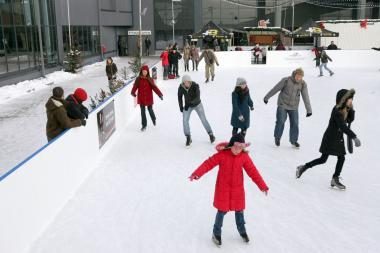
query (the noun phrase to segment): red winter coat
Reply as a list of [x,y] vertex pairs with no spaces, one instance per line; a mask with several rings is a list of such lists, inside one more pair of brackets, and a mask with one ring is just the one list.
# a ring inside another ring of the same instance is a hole
[[153,90],[159,97],[163,96],[161,92],[157,86],[155,84],[153,79],[149,77],[144,77],[140,76],[138,77],[137,77],[132,89],[131,94],[136,97],[136,92],[138,89],[137,99],[137,103],[141,105],[148,106],[153,105]]
[[162,66],[168,66],[169,64],[169,55],[168,51],[163,51],[160,56],[160,57],[162,61]]
[[227,212],[230,211],[240,211],[245,209],[245,194],[244,187],[243,168],[259,188],[262,191],[266,191],[269,189],[255,166],[248,153],[244,151],[237,155],[234,155],[230,149],[223,150],[227,143],[220,143],[216,148],[218,152],[204,162],[194,171],[192,175],[200,177],[218,165],[219,165],[219,169],[215,188],[214,201],[213,206],[221,211]]

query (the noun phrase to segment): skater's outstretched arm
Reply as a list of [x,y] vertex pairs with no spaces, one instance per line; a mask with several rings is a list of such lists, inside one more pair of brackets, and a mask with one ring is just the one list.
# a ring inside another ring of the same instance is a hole
[[287,77],[285,78],[284,78],[268,92],[264,98],[264,101],[268,101],[270,97],[271,98],[274,95],[279,91],[282,90],[285,85],[287,81]]
[[245,170],[248,175],[258,187],[260,190],[266,193],[269,189],[262,177],[258,171],[252,160],[249,156],[248,154],[243,154],[246,156],[243,166]]
[[194,171],[190,177],[191,180],[191,178],[195,179],[198,179],[204,175],[206,173],[212,169],[220,163],[221,159],[221,152],[218,152],[211,157],[209,158],[205,161]]

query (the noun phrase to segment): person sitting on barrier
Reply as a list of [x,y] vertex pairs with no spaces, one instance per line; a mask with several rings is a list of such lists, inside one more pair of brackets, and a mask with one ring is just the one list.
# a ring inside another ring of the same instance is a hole
[[66,105],[67,115],[72,119],[79,119],[84,120],[88,118],[89,111],[88,108],[83,105],[83,102],[87,100],[87,94],[85,90],[81,88],[77,88],[74,92],[75,93],[71,94],[66,98],[67,106]]
[[86,121],[78,119],[70,119],[67,114],[66,107],[67,103],[64,99],[64,92],[62,87],[55,87],[53,90],[53,96],[49,98],[49,99],[45,105],[46,109],[47,116],[46,133],[48,141],[50,141],[67,129],[80,126],[85,125]]

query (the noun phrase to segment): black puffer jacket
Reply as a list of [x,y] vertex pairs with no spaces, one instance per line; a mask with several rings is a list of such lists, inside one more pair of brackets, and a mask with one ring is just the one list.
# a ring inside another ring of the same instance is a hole
[[83,104],[78,102],[72,94],[66,98],[66,105],[67,115],[72,119],[83,119],[88,118],[89,111]]
[[[189,107],[195,107],[201,103],[199,86],[196,82],[192,82],[190,87],[187,89],[184,84],[181,84],[178,89],[178,101],[181,112],[185,108],[186,111]],[[183,106],[183,95],[185,99],[185,106]]]

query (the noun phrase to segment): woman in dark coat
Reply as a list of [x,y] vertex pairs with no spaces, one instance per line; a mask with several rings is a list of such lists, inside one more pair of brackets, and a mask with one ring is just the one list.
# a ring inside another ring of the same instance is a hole
[[246,134],[246,132],[250,125],[250,110],[254,109],[252,100],[250,96],[248,87],[244,78],[239,77],[237,80],[235,89],[232,94],[232,103],[233,107],[231,119],[231,124],[233,127],[232,133],[233,135],[237,134],[239,128],[241,129],[241,133],[244,137]]
[[109,81],[114,80],[116,79],[116,75],[118,70],[116,65],[111,57],[109,57],[107,58],[106,67],[106,74]]
[[354,140],[356,148],[362,144],[356,136],[356,134],[346,125],[354,121],[355,113],[352,102],[355,92],[353,89],[349,90],[343,89],[337,92],[336,103],[332,111],[328,127],[324,134],[320,149],[322,156],[319,158],[305,164],[297,167],[296,178],[300,178],[305,171],[310,168],[317,165],[324,164],[327,160],[329,155],[337,156],[338,158],[335,170],[331,182],[331,187],[335,186],[342,190],[346,188],[339,180],[339,177],[341,173],[345,159],[345,148],[343,134],[344,133]]
[[[156,125],[156,117],[153,110],[153,91],[158,95],[161,100],[163,100],[163,95],[150,76],[149,71],[149,67],[146,65],[142,65],[139,76],[136,79],[131,92],[131,95],[135,97],[137,96],[137,103],[140,105],[142,121],[142,126],[141,131],[145,131],[147,125],[146,110],[146,106],[148,109],[148,111],[154,125]],[[136,96],[136,91],[138,93]]]

